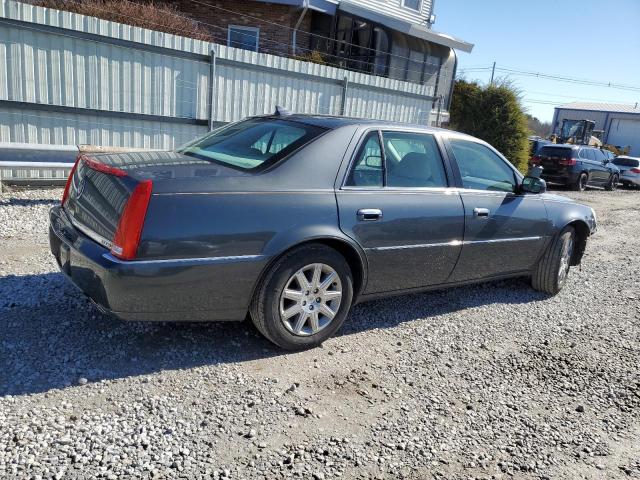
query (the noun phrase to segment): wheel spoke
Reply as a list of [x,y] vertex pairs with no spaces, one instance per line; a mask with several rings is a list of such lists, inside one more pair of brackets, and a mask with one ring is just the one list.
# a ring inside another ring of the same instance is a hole
[[320,264],[315,264],[311,284],[312,287],[316,288],[320,285],[320,281],[322,272],[322,265]]
[[326,304],[321,304],[319,308],[319,311],[329,319],[333,319],[335,315],[335,312]]
[[296,304],[286,310],[282,312],[282,316],[285,320],[290,318],[296,314],[302,313],[302,309],[300,305]]
[[310,284],[306,276],[303,271],[298,271],[295,275],[301,289],[303,290],[307,290],[310,288]]
[[329,301],[340,299],[342,295],[342,291],[327,291],[322,294],[323,299],[327,302],[331,302]]
[[302,291],[298,291],[289,289],[285,289],[283,293],[283,297],[286,299],[298,302],[302,299],[304,295]]
[[318,311],[314,311],[312,312],[311,312],[309,317],[310,319],[310,326],[313,334],[319,331],[319,322]]
[[309,316],[309,314],[305,312],[301,312],[298,319],[297,320],[294,327],[293,326],[294,333],[298,334],[302,333],[302,329],[303,329]]
[[322,291],[326,290],[333,282],[337,276],[336,272],[331,271],[333,272],[329,273],[322,283],[320,284],[319,289]]

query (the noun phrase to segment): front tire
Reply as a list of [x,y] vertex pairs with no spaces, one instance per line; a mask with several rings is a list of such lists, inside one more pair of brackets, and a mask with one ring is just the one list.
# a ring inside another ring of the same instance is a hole
[[609,191],[613,191],[616,190],[619,181],[619,177],[617,174],[613,174],[610,180],[605,187],[605,190]]
[[586,188],[588,184],[588,175],[586,172],[582,172],[579,176],[576,182],[573,186],[574,191],[584,191]]
[[532,287],[536,290],[554,295],[560,292],[564,286],[569,273],[571,261],[573,254],[575,242],[575,231],[573,227],[569,226],[560,232],[560,234],[553,239],[547,250],[536,266],[532,276]]
[[335,334],[345,321],[353,301],[353,277],[349,265],[341,254],[331,248],[321,244],[311,244],[297,248],[286,254],[271,267],[258,286],[250,308],[251,318],[257,329],[269,340],[282,348],[289,350],[299,350],[316,347]]

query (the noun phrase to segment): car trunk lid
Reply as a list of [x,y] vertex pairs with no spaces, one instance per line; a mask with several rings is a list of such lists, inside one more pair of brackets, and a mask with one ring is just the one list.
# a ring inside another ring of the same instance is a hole
[[132,197],[136,192],[151,195],[151,184],[154,193],[161,193],[181,191],[186,184],[196,181],[215,182],[215,177],[221,177],[216,181],[221,185],[230,181],[231,177],[246,176],[246,173],[207,161],[172,152],[158,151],[141,151],[104,154],[88,153],[79,155],[68,182],[63,199],[63,206],[75,226],[84,233],[107,248],[113,249],[118,230],[126,210],[132,203]]

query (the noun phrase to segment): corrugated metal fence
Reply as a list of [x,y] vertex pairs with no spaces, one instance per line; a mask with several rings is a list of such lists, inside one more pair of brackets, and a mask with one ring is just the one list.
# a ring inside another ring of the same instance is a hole
[[424,124],[432,122],[433,87],[399,81],[281,57],[238,49],[62,11],[39,7],[10,0],[0,0],[0,142],[13,142],[70,145],[81,144],[170,149],[199,135],[214,125],[238,120],[247,116],[273,112],[276,105],[281,105],[293,112],[343,115]]

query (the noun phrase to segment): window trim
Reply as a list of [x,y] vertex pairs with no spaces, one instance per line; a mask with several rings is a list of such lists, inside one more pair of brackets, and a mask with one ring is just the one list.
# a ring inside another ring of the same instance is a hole
[[406,5],[406,0],[402,0],[400,5],[404,8],[409,10],[413,12],[420,13],[422,12],[423,2],[422,0],[418,0],[418,4],[417,8],[409,7],[411,6]]
[[[351,155],[338,190],[341,191],[359,191],[392,192],[439,193],[449,192],[452,189],[458,188],[455,184],[455,173],[449,168],[452,168],[448,153],[440,135],[436,132],[423,131],[414,129],[393,128],[393,125],[385,128],[376,127],[363,130]],[[385,131],[412,134],[430,135],[434,138],[442,164],[447,185],[442,187],[409,187],[387,186],[386,169],[386,154],[383,135]],[[361,148],[371,132],[377,132],[381,148],[382,157],[383,183],[383,187],[362,186],[351,186],[346,184]]]
[[[245,26],[232,24],[229,24],[227,30],[227,46],[231,48],[240,48],[245,50],[259,52],[260,36],[260,27]],[[240,47],[231,47],[231,35],[232,29],[248,31],[255,32],[256,34],[256,38],[255,49],[244,48]]]

